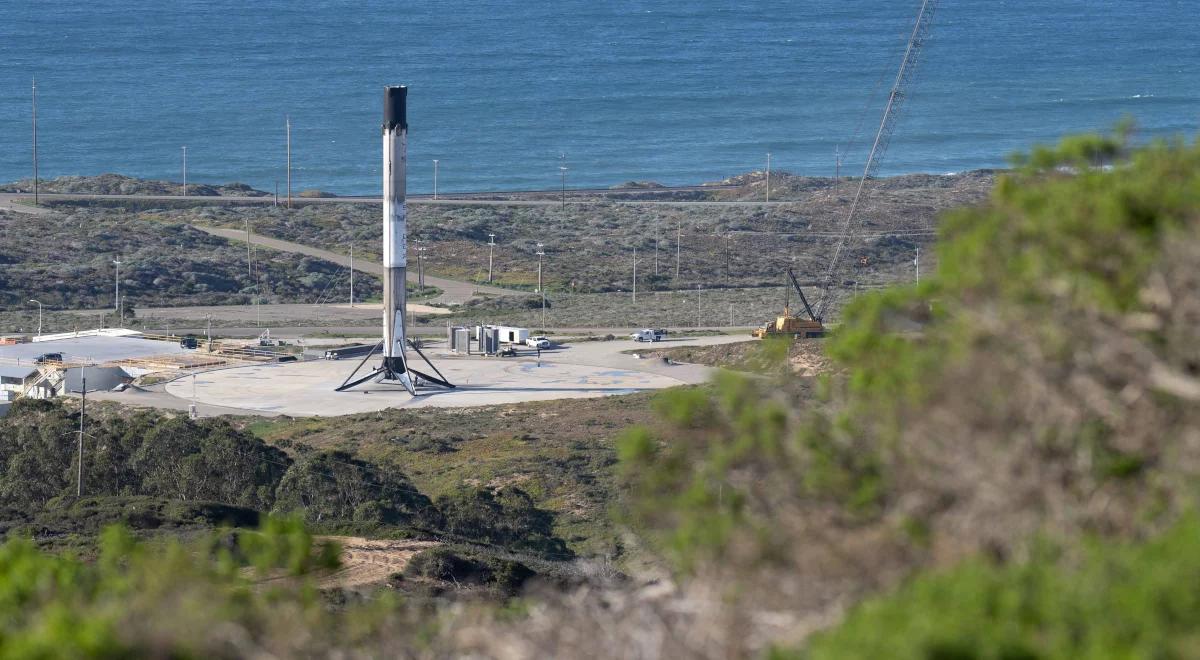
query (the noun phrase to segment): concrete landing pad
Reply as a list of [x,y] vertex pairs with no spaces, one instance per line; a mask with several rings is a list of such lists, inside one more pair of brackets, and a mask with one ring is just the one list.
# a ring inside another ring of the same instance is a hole
[[[427,386],[415,398],[397,386],[369,383],[347,392],[334,392],[356,366],[357,360],[319,361],[249,366],[200,373],[195,378],[195,398],[198,403],[266,413],[296,416],[332,416],[394,408],[479,406],[537,400],[595,397],[671,387],[686,381],[650,371],[544,361],[540,367],[531,359],[433,357],[434,365],[458,388],[451,390]],[[168,394],[189,401],[193,395],[193,378],[185,378],[166,385]],[[427,365],[413,363],[420,370],[427,370]]]

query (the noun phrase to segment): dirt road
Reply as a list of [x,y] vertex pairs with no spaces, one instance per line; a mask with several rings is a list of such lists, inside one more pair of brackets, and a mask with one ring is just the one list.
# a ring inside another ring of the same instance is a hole
[[[448,279],[425,275],[426,284],[441,289],[443,293],[431,301],[446,304],[457,304],[465,302],[477,294],[503,295],[515,293],[514,291],[498,287]],[[319,258],[349,268],[350,260],[348,256],[334,252],[301,244],[251,233],[250,240],[254,244],[276,250],[303,254]],[[245,231],[234,229],[195,225],[196,228],[209,234],[233,241],[245,241],[247,235]],[[382,277],[383,270],[382,265],[360,259],[355,259],[354,270]],[[416,281],[417,273],[410,268],[408,275],[409,281]]]

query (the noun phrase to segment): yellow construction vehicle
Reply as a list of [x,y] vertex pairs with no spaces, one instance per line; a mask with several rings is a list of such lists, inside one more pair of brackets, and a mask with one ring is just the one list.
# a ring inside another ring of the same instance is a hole
[[[807,318],[790,314],[789,299],[785,298],[784,313],[773,322],[769,322],[751,332],[753,337],[761,339],[771,335],[780,336],[790,335],[796,338],[817,338],[825,336],[825,328],[820,318],[815,315],[809,303],[792,270],[788,269],[787,273],[791,287],[796,290],[807,314]],[[785,288],[789,298],[791,290]]]

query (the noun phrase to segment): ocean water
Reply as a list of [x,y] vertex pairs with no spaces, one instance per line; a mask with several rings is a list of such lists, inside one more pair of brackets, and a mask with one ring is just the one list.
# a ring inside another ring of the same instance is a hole
[[[843,172],[859,171],[920,0],[477,1],[117,0],[0,0],[0,181],[30,174],[30,79],[38,77],[41,175],[117,173],[178,180],[182,145],[188,145],[190,181],[241,181],[269,190],[284,177],[284,115],[292,119],[294,186],[361,195],[379,192],[381,90],[385,84],[409,84],[410,191],[430,191],[434,158],[439,159],[441,191],[556,188],[565,162],[568,186],[605,186],[633,179],[682,184],[713,180],[762,167],[770,151],[774,168],[812,175],[832,175],[836,149],[847,151]],[[943,0],[881,173],[946,172],[1003,165],[1008,154],[1068,133],[1106,129],[1127,114],[1137,120],[1140,138],[1196,135],[1200,116],[1200,5],[1196,0]]]

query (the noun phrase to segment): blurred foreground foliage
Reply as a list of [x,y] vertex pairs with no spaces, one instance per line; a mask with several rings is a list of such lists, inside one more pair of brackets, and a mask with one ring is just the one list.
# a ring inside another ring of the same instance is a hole
[[[709,389],[664,392],[657,404],[673,429],[632,429],[620,446],[626,521],[670,562],[680,579],[716,581],[748,607],[816,616],[893,586],[923,568],[969,562],[960,569],[915,583],[822,642],[822,657],[1069,657],[1112,645],[1113,653],[1194,655],[1191,623],[1200,620],[1200,607],[1170,579],[1195,583],[1195,523],[1183,525],[1162,541],[1128,549],[1103,544],[1158,536],[1198,504],[1195,476],[1200,470],[1200,212],[1200,146],[1166,141],[1131,149],[1126,126],[1112,136],[1081,136],[1016,159],[1017,169],[1001,178],[987,204],[952,211],[941,220],[937,270],[920,283],[860,296],[849,304],[826,349],[836,368],[822,378],[817,399],[797,396],[787,377],[775,380],[723,373]],[[1072,549],[1091,537],[1099,547],[1083,568],[1029,557],[1037,537]],[[1146,637],[1119,639],[1099,630],[1125,614],[1148,627]],[[1087,630],[1080,647],[1046,637]],[[1101,564],[1116,572],[1100,583]],[[1159,597],[1179,607],[1150,607]],[[1100,602],[1118,610],[1104,615]]]
[[[94,564],[41,554],[19,541],[4,548],[13,577],[0,649],[15,655],[319,655],[335,653],[493,657],[750,657],[756,656],[973,658],[1195,656],[1200,615],[1196,476],[1200,467],[1200,146],[1161,142],[1132,150],[1122,134],[1074,138],[1036,151],[1000,180],[988,204],[953,212],[943,220],[936,271],[920,283],[858,297],[826,346],[836,365],[816,386],[786,369],[749,376],[723,373],[708,387],[670,389],[655,400],[663,425],[631,429],[619,444],[620,516],[632,530],[627,541],[671,569],[634,588],[599,562],[589,570],[595,581],[569,594],[544,592],[508,609],[413,608],[386,598],[331,611],[321,608],[305,572],[327,564],[292,522],[263,532],[263,541],[210,542],[198,552],[170,542],[152,547],[114,532]],[[350,456],[292,455],[267,472],[241,471],[230,483],[211,484],[221,458],[266,451],[214,426],[170,460],[146,447],[152,424],[125,445],[113,444],[114,470],[146,460],[156,478],[138,483],[163,497],[172,484],[291,512],[321,526],[332,516],[372,525],[419,521],[515,551],[563,552],[548,518],[516,489],[467,489],[429,502],[401,475],[364,477]],[[12,502],[60,502],[70,484],[70,452],[54,453],[72,421],[46,414],[42,433],[21,429],[4,447],[6,476],[21,479],[30,494],[0,492]],[[461,579],[514,587],[529,578],[523,562],[432,548],[413,560],[401,579]],[[274,574],[300,578],[248,586]],[[763,357],[788,353],[770,344]]]
[[[1200,656],[1200,594],[1194,586],[1200,583],[1200,521],[1191,515],[1156,540],[1138,544],[1087,542],[1081,552],[1064,555],[1060,548],[1041,547],[1029,561],[1005,567],[974,559],[943,573],[923,575],[888,597],[871,599],[859,606],[839,628],[816,638],[802,658],[884,657],[897,659],[948,658],[1037,658],[1066,660],[1080,658],[1192,658]],[[779,660],[794,656],[780,652],[770,656]]]
[[104,531],[95,560],[87,562],[65,555],[44,553],[26,539],[8,540],[0,549],[0,658],[104,657],[242,657],[271,652],[326,649],[345,642],[362,626],[339,619],[352,616],[369,619],[385,612],[376,605],[363,606],[336,616],[330,615],[308,577],[316,571],[337,567],[337,545],[315,543],[299,521],[273,518],[256,531],[214,533],[188,545],[176,539],[142,542],[118,525]]

